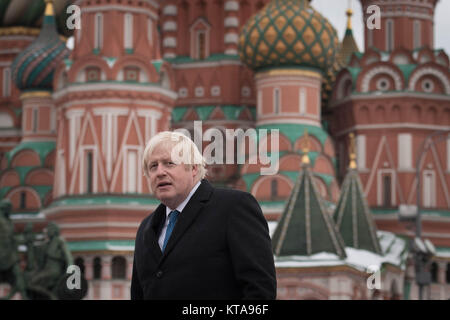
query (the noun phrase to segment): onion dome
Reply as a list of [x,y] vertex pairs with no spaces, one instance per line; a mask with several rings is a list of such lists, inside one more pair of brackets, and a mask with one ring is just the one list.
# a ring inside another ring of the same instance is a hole
[[61,61],[68,57],[70,51],[65,44],[60,38],[56,30],[56,23],[54,15],[52,0],[46,0],[47,3],[42,28],[38,38],[33,41],[30,45],[15,58],[12,65],[12,77],[17,87],[21,90],[41,89],[42,90],[52,90],[52,83],[54,71]]
[[253,16],[244,26],[240,34],[239,47],[241,60],[254,70],[266,67],[299,65],[316,68],[326,73],[329,67],[333,65],[337,57],[340,45],[336,31],[328,20],[311,7],[308,0],[273,0]]
[[[39,29],[42,25],[44,12],[46,5],[45,0],[0,0],[0,35],[28,34],[37,36],[39,33]],[[58,32],[67,38],[73,34],[73,30],[69,30],[66,25],[67,18],[72,14],[66,12],[68,7],[73,4],[74,0],[53,0],[54,10]]]

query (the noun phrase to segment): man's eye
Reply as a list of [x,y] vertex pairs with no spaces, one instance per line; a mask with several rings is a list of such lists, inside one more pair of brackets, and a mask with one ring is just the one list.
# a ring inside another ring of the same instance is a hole
[[153,170],[156,169],[157,165],[155,164],[151,164],[149,168],[151,169],[149,170]]

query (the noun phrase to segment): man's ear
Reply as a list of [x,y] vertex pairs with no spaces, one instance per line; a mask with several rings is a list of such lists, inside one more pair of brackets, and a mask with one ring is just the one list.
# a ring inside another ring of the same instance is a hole
[[194,178],[197,174],[199,170],[199,165],[195,164],[193,164],[192,167],[192,172]]

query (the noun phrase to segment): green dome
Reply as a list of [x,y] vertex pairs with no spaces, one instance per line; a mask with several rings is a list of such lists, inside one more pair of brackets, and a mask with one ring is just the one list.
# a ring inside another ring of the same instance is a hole
[[339,40],[336,31],[326,18],[325,18],[312,8],[307,0],[273,0],[245,23],[240,35],[239,43],[240,59],[252,69],[280,66],[293,66],[298,65],[317,68],[326,73],[336,60],[339,49]]

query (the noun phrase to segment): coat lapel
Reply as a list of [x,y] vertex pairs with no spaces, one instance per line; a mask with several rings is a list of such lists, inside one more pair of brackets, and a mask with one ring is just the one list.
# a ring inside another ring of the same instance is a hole
[[162,256],[162,252],[159,246],[158,242],[158,238],[159,232],[165,221],[166,206],[160,204],[154,212],[147,225],[144,232],[145,242],[151,252],[156,260],[156,261],[160,261]]
[[196,218],[201,211],[204,205],[210,197],[213,190],[213,188],[207,180],[202,180],[201,184],[179,216],[171,236],[168,242],[164,251],[163,258],[169,253]]

